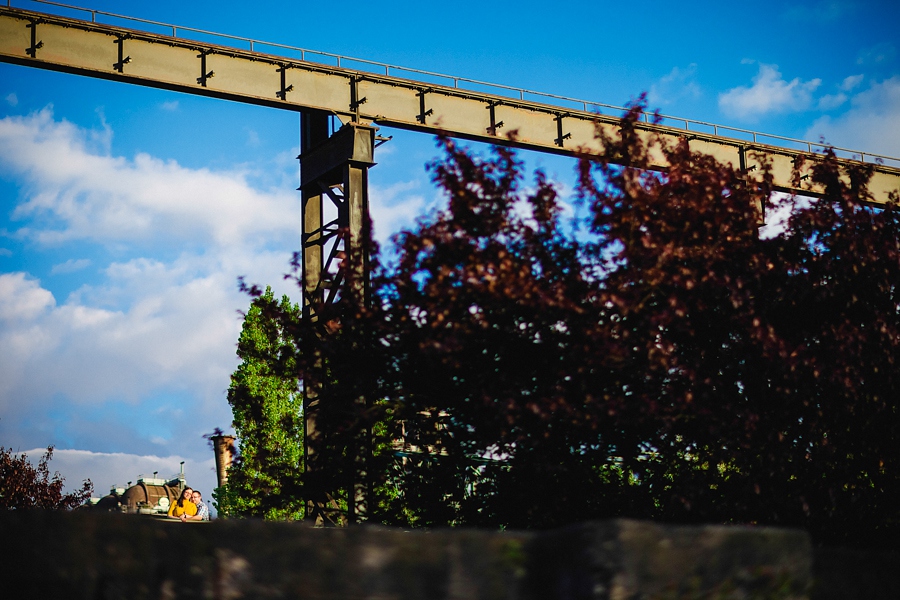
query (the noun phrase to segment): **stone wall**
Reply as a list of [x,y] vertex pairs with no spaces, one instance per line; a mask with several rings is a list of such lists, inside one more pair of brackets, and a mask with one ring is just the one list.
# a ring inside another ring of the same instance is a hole
[[[43,512],[0,513],[0,539],[4,556],[0,563],[0,581],[10,598],[123,599],[177,599],[297,598],[355,600],[539,600],[736,598],[785,599],[819,597],[813,584],[814,554],[804,532],[766,528],[665,526],[647,522],[618,520],[590,523],[542,533],[496,532],[469,530],[407,531],[367,526],[342,529],[314,529],[303,524],[250,521],[221,521],[189,524],[131,515]],[[848,555],[832,554],[827,559],[835,564],[848,560]],[[829,590],[842,585],[831,568]]]

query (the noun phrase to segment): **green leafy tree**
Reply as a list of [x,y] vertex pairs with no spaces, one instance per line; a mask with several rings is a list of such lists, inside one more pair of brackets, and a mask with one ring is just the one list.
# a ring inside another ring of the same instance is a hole
[[93,493],[93,483],[89,480],[85,480],[80,489],[68,494],[63,494],[64,478],[56,471],[51,477],[48,464],[52,458],[53,447],[49,446],[36,467],[28,460],[26,454],[17,455],[12,453],[11,449],[0,447],[0,509],[12,510],[37,509],[67,510],[82,505]]
[[217,506],[222,516],[259,517],[270,519],[302,519],[303,505],[298,489],[303,462],[303,442],[302,401],[298,386],[297,353],[292,329],[299,323],[300,309],[285,295],[278,302],[268,287],[264,293],[254,299],[245,317],[236,352],[242,361],[232,376],[227,398],[233,410],[233,424],[239,443],[239,453],[229,471],[226,485],[216,491]]

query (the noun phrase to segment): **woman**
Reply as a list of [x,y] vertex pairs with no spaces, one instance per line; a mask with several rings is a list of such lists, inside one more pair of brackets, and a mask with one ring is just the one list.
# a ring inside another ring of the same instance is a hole
[[176,501],[169,506],[168,517],[184,521],[186,517],[193,516],[197,514],[197,507],[192,501],[192,488],[186,487],[177,501]]

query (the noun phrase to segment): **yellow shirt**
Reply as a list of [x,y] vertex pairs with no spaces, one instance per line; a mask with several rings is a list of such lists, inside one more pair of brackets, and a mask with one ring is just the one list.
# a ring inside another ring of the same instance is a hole
[[178,501],[172,502],[168,511],[168,515],[174,517],[179,517],[183,515],[192,516],[196,515],[197,511],[197,506],[191,501],[187,500],[183,500],[183,506],[179,507],[178,505]]

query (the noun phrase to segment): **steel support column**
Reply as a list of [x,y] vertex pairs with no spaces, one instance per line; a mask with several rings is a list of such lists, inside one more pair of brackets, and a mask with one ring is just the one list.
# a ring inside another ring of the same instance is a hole
[[[367,171],[374,163],[375,127],[353,123],[345,125],[332,136],[328,137],[328,114],[311,113],[303,116],[300,163],[303,222],[302,244],[303,318],[316,330],[318,337],[331,335],[340,325],[339,301],[351,294],[357,302],[368,302],[368,212]],[[309,340],[309,346],[302,351],[315,358],[316,381],[304,381],[304,407],[305,429],[304,459],[310,490],[307,500],[307,518],[323,524],[353,523],[365,519],[366,445],[362,439],[348,458],[352,463],[352,481],[339,481],[331,474],[323,471],[319,454],[335,450],[327,447],[326,435],[317,429],[317,412],[327,395],[325,369],[316,340]],[[340,505],[340,498],[346,499],[346,509]]]

